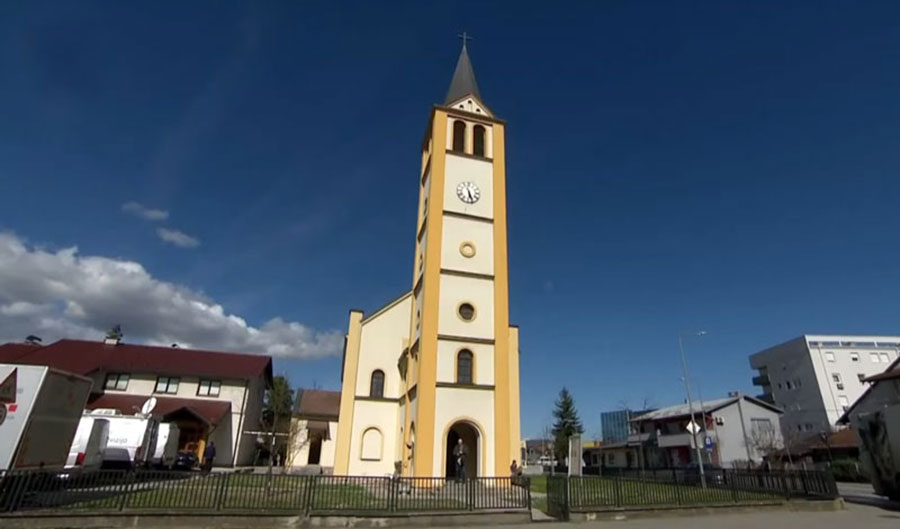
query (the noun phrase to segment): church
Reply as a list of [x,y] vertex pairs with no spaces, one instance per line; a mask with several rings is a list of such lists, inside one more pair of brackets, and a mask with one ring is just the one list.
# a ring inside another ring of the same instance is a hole
[[432,107],[421,148],[418,215],[411,289],[370,315],[351,309],[345,345],[338,421],[334,445],[334,473],[340,475],[385,475],[397,472],[406,477],[455,477],[460,470],[454,451],[461,440],[466,452],[462,464],[466,477],[508,476],[511,462],[520,458],[520,429],[518,328],[509,324],[505,155],[505,122],[494,115],[479,93],[464,37],[463,46],[444,103]]

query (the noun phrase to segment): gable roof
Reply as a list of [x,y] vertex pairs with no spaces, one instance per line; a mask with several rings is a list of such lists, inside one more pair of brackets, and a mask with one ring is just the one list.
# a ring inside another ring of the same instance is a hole
[[301,389],[298,392],[294,413],[295,416],[302,418],[332,419],[337,420],[340,410],[341,392],[337,391]]
[[470,94],[476,96],[480,101],[481,97],[478,88],[473,68],[466,47],[465,40],[445,99],[445,104],[449,104]]
[[[759,399],[745,395],[741,395],[703,401],[693,402],[693,408],[694,414],[698,415],[702,413],[710,413],[734,404],[740,399],[756,405],[770,410],[777,413],[784,413],[781,409]],[[690,416],[690,408],[687,403],[659,409],[632,418],[630,422],[635,422],[653,420],[672,420]]]
[[272,360],[269,356],[121,343],[114,345],[90,341],[64,339],[43,347],[35,347],[18,355],[12,363],[44,365],[78,374],[85,375],[100,371],[107,372],[144,373],[196,376],[247,380],[261,376],[270,384],[272,379]]
[[[231,402],[226,400],[156,397],[157,403],[152,412],[154,416],[166,417],[183,410],[201,419],[205,422],[215,427],[231,409]],[[145,395],[105,393],[93,397],[87,404],[86,408],[92,410],[99,409],[114,409],[127,416],[134,415],[149,398]]]

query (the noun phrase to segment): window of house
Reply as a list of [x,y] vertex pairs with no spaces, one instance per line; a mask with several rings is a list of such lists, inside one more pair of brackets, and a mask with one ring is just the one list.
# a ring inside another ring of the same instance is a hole
[[832,373],[832,378],[835,383],[841,383],[841,377],[839,373]]
[[475,317],[475,309],[473,305],[469,303],[462,303],[458,308],[459,317],[465,321],[472,321]]
[[792,388],[792,383],[790,381],[786,381],[785,384],[786,389],[791,390]]
[[380,370],[377,370],[372,373],[370,384],[370,397],[382,398],[384,394],[384,372]]
[[779,390],[783,388],[782,383],[779,382],[777,385],[777,387]]
[[773,430],[773,426],[771,420],[767,418],[751,418],[751,431],[758,433],[768,432]]
[[866,377],[867,376],[863,373],[859,373],[857,374],[859,382],[863,382]]
[[159,377],[156,383],[155,392],[157,393],[176,394],[178,390],[180,379],[179,377]]
[[200,380],[197,394],[200,396],[219,396],[220,392],[221,382],[216,380]]
[[127,389],[128,383],[130,378],[129,374],[117,373],[111,373],[107,375],[105,383],[105,389],[110,390],[118,390],[123,391]]
[[851,361],[856,362],[860,361],[859,360],[859,354],[854,352],[855,353],[851,353],[850,356]]
[[120,391],[125,391],[128,387],[128,379],[129,377],[127,373],[111,373],[106,376],[106,389],[114,389]]
[[870,360],[875,363],[877,363],[879,362],[879,358],[878,353],[870,353]]
[[835,356],[833,352],[826,352],[825,355],[825,357],[828,362],[835,362]]
[[480,125],[476,125],[473,129],[473,155],[484,157],[485,155],[485,128]]
[[796,388],[800,388],[802,385],[802,380],[798,378],[799,379],[795,379],[794,383]]
[[838,398],[839,404],[841,405],[842,411],[846,412],[849,408],[849,401],[847,397],[841,394]]
[[382,458],[382,450],[383,442],[381,432],[376,428],[369,428],[363,432],[361,447],[361,452],[360,459],[366,461],[380,461]]
[[890,363],[890,358],[888,354],[889,353],[880,353],[880,358],[882,363]]
[[457,360],[457,383],[462,384],[473,384],[473,353],[467,349],[463,349],[458,353]]
[[465,140],[466,126],[465,122],[457,120],[453,125],[453,134],[452,151],[464,152],[465,148]]
[[807,431],[811,431],[813,428],[813,424],[809,423],[807,423],[804,425],[804,429]]

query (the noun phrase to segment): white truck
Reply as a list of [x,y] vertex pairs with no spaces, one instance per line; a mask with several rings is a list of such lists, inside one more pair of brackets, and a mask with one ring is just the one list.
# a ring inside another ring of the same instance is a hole
[[0,471],[19,469],[39,469],[55,470],[64,468],[72,442],[92,387],[92,381],[87,378],[44,366],[28,365],[0,364],[0,396],[2,400],[0,414]]
[[156,448],[159,422],[153,418],[141,415],[128,416],[120,415],[112,410],[93,410],[89,415],[96,418],[101,418],[108,421],[109,425],[107,444],[102,453],[102,468],[113,469],[129,469],[151,464]]
[[87,469],[94,469],[101,467],[103,452],[107,447],[109,431],[109,420],[88,415],[82,417],[70,448],[66,465],[66,469],[77,467]]
[[856,425],[861,440],[860,455],[860,462],[865,472],[870,478],[876,494],[884,495],[895,501],[900,501],[900,404],[892,404],[884,407],[877,411],[858,415]]
[[154,450],[150,462],[151,465],[158,468],[171,469],[176,457],[178,453],[179,445],[180,430],[176,424],[172,423],[160,423],[159,426]]

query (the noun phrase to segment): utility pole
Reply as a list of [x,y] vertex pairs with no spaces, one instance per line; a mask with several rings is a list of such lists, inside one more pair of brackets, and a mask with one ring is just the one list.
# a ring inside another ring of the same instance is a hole
[[[706,489],[706,480],[703,460],[700,447],[697,438],[695,429],[697,426],[695,418],[686,363],[686,359],[683,346],[683,333],[678,333],[678,340],[681,356],[682,368],[686,394],[688,402],[690,418],[690,430],[691,438],[694,442],[694,446],[698,462],[702,489]],[[697,336],[705,335],[706,331],[701,331],[693,334]]]

